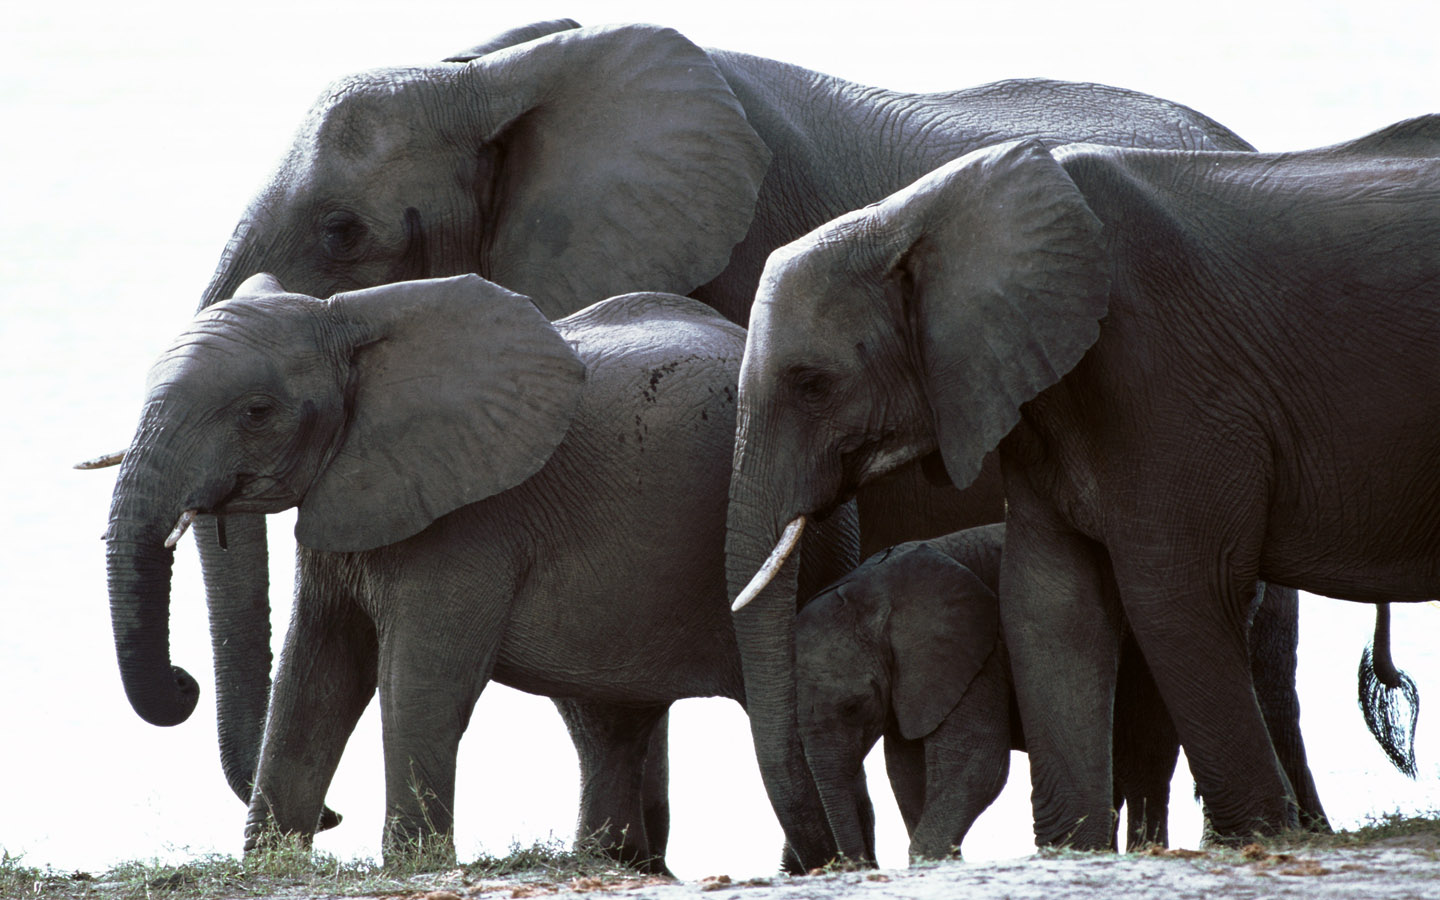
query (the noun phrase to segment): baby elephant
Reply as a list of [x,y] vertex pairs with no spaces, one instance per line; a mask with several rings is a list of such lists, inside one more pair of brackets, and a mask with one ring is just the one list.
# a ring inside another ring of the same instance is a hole
[[[796,637],[799,721],[805,752],[842,852],[856,859],[868,856],[855,787],[863,776],[863,759],[883,734],[887,769],[910,839],[911,860],[953,857],[974,820],[996,799],[1007,779],[1011,749],[1025,750],[1006,648],[1001,640],[997,592],[1005,525],[988,525],[929,540],[900,544],[875,555],[813,599],[798,615]],[[1165,843],[1170,783],[1179,743],[1140,655],[1128,644],[1122,658],[1117,694],[1115,776],[1117,808],[1126,803],[1131,847],[1141,841]]]

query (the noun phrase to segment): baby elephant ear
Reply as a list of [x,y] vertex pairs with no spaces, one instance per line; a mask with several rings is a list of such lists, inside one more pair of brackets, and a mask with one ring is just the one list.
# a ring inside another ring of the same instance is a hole
[[892,705],[903,738],[914,740],[932,733],[955,708],[994,651],[999,639],[998,601],[994,593],[967,567],[923,543],[906,552],[892,555],[887,561],[886,585],[892,610],[890,620],[890,645],[894,661]]
[[1108,305],[1109,269],[1101,241],[1101,224],[1068,174],[1038,142],[994,146],[965,156],[941,168],[883,202],[875,214],[892,219],[910,242],[896,265],[923,366],[924,385],[945,467],[956,487],[969,485],[979,472],[982,458],[1019,422],[1019,407],[1068,373],[1096,340]]
[[401,540],[420,531],[442,515],[515,486],[540,470],[563,439],[575,414],[585,376],[585,364],[528,299],[475,276],[399,283],[335,296],[329,307],[352,360],[350,422],[336,451],[300,504],[296,538],[305,546],[325,550],[364,550]]

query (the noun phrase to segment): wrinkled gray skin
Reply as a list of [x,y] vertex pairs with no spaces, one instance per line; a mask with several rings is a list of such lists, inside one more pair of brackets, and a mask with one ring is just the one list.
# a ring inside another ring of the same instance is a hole
[[[572,29],[564,21],[523,28],[434,66],[368,72],[344,79],[325,92],[301,126],[287,157],[244,212],[200,306],[230,297],[241,281],[258,271],[273,272],[291,289],[316,297],[405,279],[475,272],[529,296],[553,319],[597,298],[639,289],[691,294],[743,325],[768,253],[832,217],[881,198],[944,162],[986,144],[1030,135],[1054,144],[1077,140],[1187,148],[1249,149],[1245,142],[1207,117],[1159,98],[1103,86],[1042,80],[1008,81],[950,93],[916,95],[873,89],[763,58],[700,49],[673,31],[645,26]],[[233,507],[212,506],[197,527],[217,648],[243,648],[217,656],[222,753],[231,787],[248,797],[268,674],[266,552],[262,525]],[[792,663],[793,576],[788,574],[737,621],[757,749],[768,792],[801,865],[822,865],[832,853],[795,732]],[[917,467],[894,473],[860,497],[868,549],[1001,518],[999,466],[992,462],[981,480],[964,492],[927,486]],[[111,596],[119,618],[134,624],[116,635],[127,691],[140,715],[157,724],[183,721],[196,702],[193,685],[170,668],[167,650],[168,594],[158,574],[140,591]],[[741,548],[774,542],[774,533],[754,531],[744,510],[728,538]],[[215,513],[225,513],[229,552],[219,552]]]
[[[811,600],[796,617],[799,731],[841,853],[849,858],[873,860],[851,787],[864,779],[863,759],[883,735],[887,770],[909,836],[911,861],[955,857],[973,822],[998,797],[1008,777],[1011,750],[1025,749],[1000,622],[997,595],[1005,526],[996,524],[896,546],[872,557]],[[1168,795],[1180,744],[1144,662],[1131,643],[1122,658],[1116,708],[1114,809],[1126,808],[1128,845],[1168,844]]]
[[[1005,475],[1007,538],[1000,608],[1032,765],[1037,839],[1089,847],[1111,846],[1110,711],[1122,607],[1175,722],[1215,829],[1229,838],[1296,825],[1295,795],[1273,752],[1252,686],[1245,636],[1257,578],[1361,602],[1425,599],[1440,591],[1440,383],[1433,357],[1440,335],[1440,167],[1432,160],[1400,158],[1438,154],[1439,119],[1409,121],[1348,144],[1292,155],[1156,152],[1084,146],[1055,154],[1025,142],[967,155],[873,206],[842,217],[772,255],[753,309],[743,374],[731,512],[753,506],[770,536],[796,516],[823,513],[871,479],[938,451],[954,484],[969,484],[998,444]],[[726,563],[746,580],[766,552],[740,549]],[[1112,565],[1121,604],[1101,587]]]
[[[179,509],[223,507],[261,515],[298,505],[299,560],[294,614],[277,673],[248,819],[247,850],[273,831],[310,835],[321,818],[324,794],[355,723],[378,686],[385,744],[387,855],[434,847],[452,832],[456,748],[479,694],[489,680],[607,710],[606,730],[576,735],[601,761],[583,787],[587,809],[607,809],[613,818],[580,824],[624,861],[664,872],[663,848],[648,838],[651,810],[643,808],[644,752],[672,700],[696,695],[746,699],[726,594],[723,531],[743,330],[694,300],[673,295],[632,294],[597,304],[552,325],[528,299],[473,276],[405,283],[341,294],[325,302],[285,292],[270,276],[255,276],[234,300],[204,310],[151,371],[145,410],[117,482],[109,532],[112,580],[139,575],[128,563],[161,546]],[[841,515],[837,542],[811,544],[806,582],[818,586],[844,572],[855,551],[856,526]]]

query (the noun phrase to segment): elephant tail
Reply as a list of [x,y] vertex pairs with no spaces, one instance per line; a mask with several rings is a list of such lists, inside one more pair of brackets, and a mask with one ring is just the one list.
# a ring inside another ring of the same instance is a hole
[[1417,778],[1417,767],[1414,748],[1414,737],[1418,716],[1418,691],[1411,677],[1395,667],[1391,654],[1390,627],[1390,608],[1388,603],[1376,604],[1376,627],[1372,643],[1363,650],[1358,672],[1358,701],[1367,726],[1396,768],[1411,779]]

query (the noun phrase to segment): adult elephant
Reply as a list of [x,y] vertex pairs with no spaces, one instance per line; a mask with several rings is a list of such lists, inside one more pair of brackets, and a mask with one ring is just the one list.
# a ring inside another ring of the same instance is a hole
[[[1440,593],[1440,366],[1440,160],[1440,118],[1427,116],[1336,147],[1285,155],[1127,150],[1086,145],[1051,152],[1031,141],[970,153],[877,204],[840,218],[772,255],[753,313],[742,377],[731,517],[762,539],[797,531],[869,480],[903,463],[937,452],[955,484],[968,484],[998,444],[1008,505],[1001,610],[1032,767],[1037,838],[1092,848],[1110,846],[1110,720],[1120,611],[1100,587],[1112,566],[1121,605],[1170,711],[1216,831],[1231,839],[1296,825],[1293,790],[1278,765],[1251,685],[1245,635],[1257,578],[1357,601],[1420,600]],[[727,561],[733,574],[760,567],[765,551],[747,548]]]
[[[262,515],[298,506],[297,602],[274,686],[250,810],[247,848],[268,828],[309,836],[320,821],[324,795],[349,735],[378,687],[385,743],[386,855],[436,847],[450,853],[457,746],[479,694],[491,678],[519,689],[609,709],[628,726],[605,741],[616,750],[590,807],[610,810],[611,820],[581,824],[621,860],[664,872],[663,848],[651,841],[642,802],[643,751],[672,701],[699,695],[745,700],[726,587],[722,541],[743,330],[693,299],[649,292],[613,298],[551,324],[527,299],[473,275],[402,283],[340,294],[326,301],[288,293],[268,275],[247,280],[236,299],[204,310],[152,368],[142,417],[115,488],[108,532],[110,575],[115,583],[163,578],[167,553],[198,509],[225,507]],[[809,577],[816,588],[847,570],[857,536],[853,521],[816,543]]]
[[[1007,81],[949,93],[907,94],[862,86],[768,59],[700,48],[672,30],[646,26],[575,28],[564,20],[520,30],[434,66],[373,71],[343,79],[325,92],[300,128],[288,154],[246,210],[201,301],[202,307],[229,297],[243,280],[257,271],[271,271],[293,290],[318,296],[406,279],[474,272],[529,296],[553,319],[594,299],[631,290],[674,291],[701,299],[737,323],[744,323],[769,252],[832,217],[881,198],[949,159],[998,141],[1031,136],[1052,145],[1077,140],[1180,148],[1251,149],[1235,134],[1192,109],[1143,94],[1099,85],[1042,80]],[[217,652],[222,756],[232,788],[248,797],[269,678],[265,531],[257,517],[206,508],[197,529]],[[762,773],[781,822],[805,865],[823,864],[831,850],[795,734],[790,641],[793,608],[776,599],[736,620],[750,695],[750,711]],[[914,468],[861,497],[865,549],[999,519],[1002,510],[998,466],[965,493],[927,486]],[[145,639],[118,641],[127,695],[146,720],[168,725],[186,719],[195,704],[193,682],[169,669],[166,635],[168,592],[111,593],[115,609],[144,611]]]

